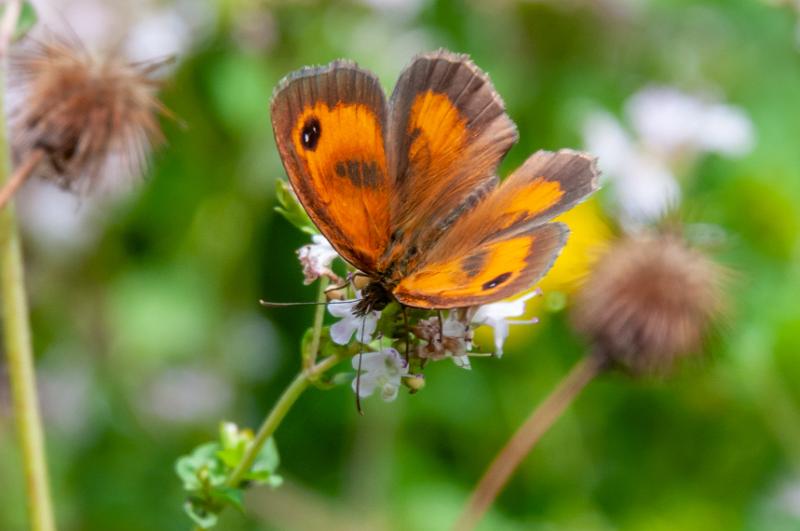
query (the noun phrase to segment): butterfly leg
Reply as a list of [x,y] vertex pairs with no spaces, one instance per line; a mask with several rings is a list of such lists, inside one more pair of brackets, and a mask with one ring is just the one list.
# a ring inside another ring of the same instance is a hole
[[363,416],[364,414],[363,410],[361,406],[360,393],[360,388],[362,367],[363,349],[364,344],[360,341],[364,338],[366,318],[362,319],[361,333],[358,339],[360,344],[358,356],[358,363],[356,379],[356,407],[359,414]]
[[[328,286],[323,290],[330,301],[330,295],[336,292],[344,289],[349,287],[352,283],[351,274],[348,274],[347,278],[341,283]],[[334,296],[333,298],[347,298],[347,292],[342,293]]]
[[405,335],[405,359],[406,365],[409,361],[410,345],[410,331],[408,318],[407,314],[407,310],[405,305],[401,305],[401,310],[403,318],[403,322]]

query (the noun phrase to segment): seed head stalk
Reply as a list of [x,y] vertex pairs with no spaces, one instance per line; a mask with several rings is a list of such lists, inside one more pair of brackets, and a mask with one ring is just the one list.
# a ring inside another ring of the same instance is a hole
[[0,209],[4,208],[8,202],[22,185],[33,175],[33,172],[37,166],[45,158],[45,152],[39,148],[29,153],[24,160],[5,181],[0,191]]
[[501,450],[490,465],[473,491],[467,504],[453,530],[469,531],[475,528],[520,464],[541,438],[587,385],[592,380],[603,371],[607,364],[606,358],[598,354],[590,355],[578,362],[561,382],[541,404],[533,410],[528,418]]

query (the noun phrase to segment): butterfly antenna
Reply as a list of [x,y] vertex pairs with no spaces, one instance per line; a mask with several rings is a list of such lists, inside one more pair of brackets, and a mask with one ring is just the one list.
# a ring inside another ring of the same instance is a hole
[[350,300],[330,301],[318,302],[320,301],[308,302],[279,302],[267,301],[262,299],[258,301],[262,306],[269,307],[281,307],[304,306],[312,306],[334,304],[349,304],[357,301],[361,299]]
[[361,406],[360,395],[360,386],[362,366],[363,348],[363,342],[365,330],[366,316],[362,320],[361,333],[358,339],[361,346],[360,347],[358,357],[358,363],[356,381],[356,405],[358,413],[362,416],[364,416],[363,410]]

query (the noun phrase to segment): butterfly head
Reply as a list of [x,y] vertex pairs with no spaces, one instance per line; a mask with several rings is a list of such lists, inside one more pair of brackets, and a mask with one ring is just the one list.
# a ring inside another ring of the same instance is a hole
[[387,287],[381,280],[373,279],[363,289],[361,293],[362,297],[355,307],[353,311],[355,315],[362,316],[367,314],[372,311],[382,311],[394,298],[389,287]]

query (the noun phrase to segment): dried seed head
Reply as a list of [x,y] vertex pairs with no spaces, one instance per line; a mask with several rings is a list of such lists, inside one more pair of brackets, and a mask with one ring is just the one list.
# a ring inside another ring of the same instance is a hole
[[94,57],[79,44],[51,36],[44,40],[28,42],[13,53],[10,63],[10,84],[19,101],[11,110],[11,126],[16,158],[21,161],[37,152],[43,153],[44,161],[37,169],[37,174],[54,180],[66,189],[83,192],[93,189],[111,165],[119,165],[119,173],[126,177],[140,176],[148,159],[150,147],[164,140],[158,121],[158,114],[169,114],[155,95],[160,84],[151,77],[155,69],[163,63],[129,63],[113,55],[100,59]]
[[725,274],[723,268],[698,250],[689,248],[681,238],[671,234],[628,237],[614,245],[599,262],[578,296],[573,314],[575,327],[590,338],[598,352],[634,374],[663,373],[672,368],[677,358],[699,351],[709,327],[722,309],[722,290]]

